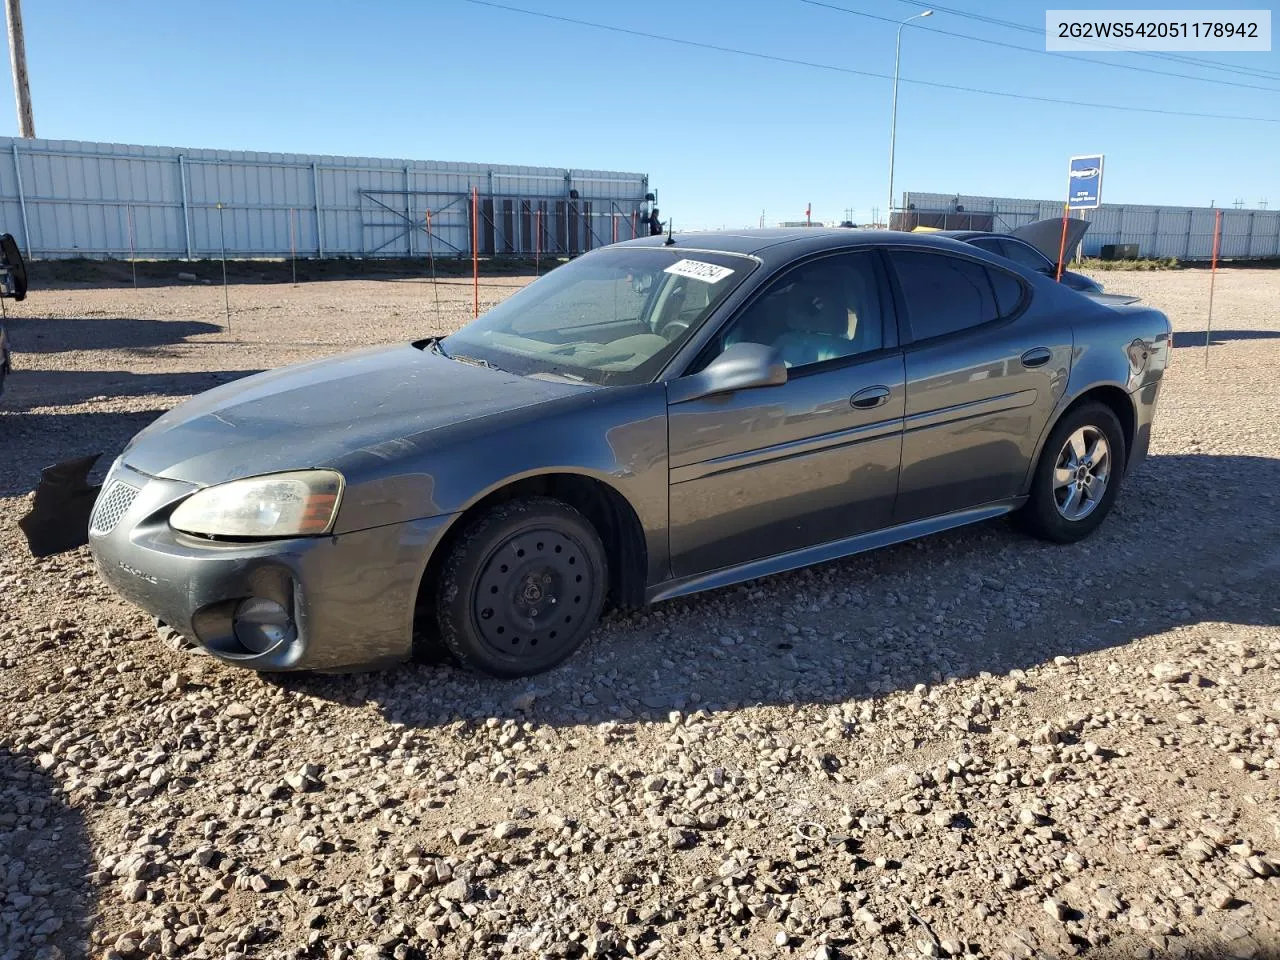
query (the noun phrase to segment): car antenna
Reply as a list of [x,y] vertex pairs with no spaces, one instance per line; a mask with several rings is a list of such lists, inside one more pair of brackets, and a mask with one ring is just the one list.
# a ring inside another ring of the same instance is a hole
[[668,236],[664,243],[667,246],[674,245],[675,243],[672,233],[673,231],[673,219],[669,218],[668,223]]

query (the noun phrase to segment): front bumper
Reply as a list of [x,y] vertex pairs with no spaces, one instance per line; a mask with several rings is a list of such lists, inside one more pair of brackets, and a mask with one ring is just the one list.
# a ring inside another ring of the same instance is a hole
[[[332,536],[245,543],[214,542],[172,531],[167,520],[178,503],[197,489],[193,484],[147,476],[118,463],[106,478],[90,527],[89,545],[100,576],[123,596],[226,662],[258,670],[346,669],[372,667],[406,659],[412,651],[412,624],[419,583],[429,557],[451,518],[445,515]],[[236,639],[232,617],[240,602],[253,596],[274,601],[290,612],[295,629],[292,636],[257,654]]]

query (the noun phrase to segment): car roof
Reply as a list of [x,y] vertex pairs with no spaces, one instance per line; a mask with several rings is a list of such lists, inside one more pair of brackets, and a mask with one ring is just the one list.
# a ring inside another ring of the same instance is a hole
[[942,230],[938,231],[931,231],[932,235],[953,238],[958,240],[965,241],[978,237],[993,236],[1005,237],[1009,235],[990,231],[970,230]]
[[955,249],[955,239],[936,233],[914,233],[899,231],[840,228],[774,228],[731,231],[715,231],[673,232],[669,248],[666,235],[645,237],[616,244],[620,247],[661,247],[676,250],[685,249],[750,255],[770,260],[788,260],[829,249],[844,249],[887,244],[917,246],[936,249]]

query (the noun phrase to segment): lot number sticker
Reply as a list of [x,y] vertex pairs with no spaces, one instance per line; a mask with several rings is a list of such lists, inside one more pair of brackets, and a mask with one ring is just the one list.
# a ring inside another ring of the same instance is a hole
[[682,259],[664,269],[664,272],[699,280],[711,284],[715,284],[732,274],[734,269],[711,263],[688,259]]

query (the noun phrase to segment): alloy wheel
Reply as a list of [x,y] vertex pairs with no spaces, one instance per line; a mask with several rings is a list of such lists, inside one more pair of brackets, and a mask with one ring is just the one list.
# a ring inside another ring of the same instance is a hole
[[1067,439],[1057,458],[1053,474],[1053,495],[1059,514],[1068,521],[1081,521],[1095,510],[1104,497],[1110,477],[1112,461],[1110,449],[1104,433],[1097,427],[1086,425],[1073,432]]

